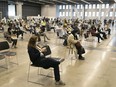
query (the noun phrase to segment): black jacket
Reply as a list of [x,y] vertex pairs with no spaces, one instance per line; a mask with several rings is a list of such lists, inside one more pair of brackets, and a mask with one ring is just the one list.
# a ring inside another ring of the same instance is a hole
[[37,49],[32,47],[28,47],[28,52],[30,59],[33,64],[38,66],[43,58],[45,58],[43,55],[42,57],[40,53],[39,50],[37,50]]

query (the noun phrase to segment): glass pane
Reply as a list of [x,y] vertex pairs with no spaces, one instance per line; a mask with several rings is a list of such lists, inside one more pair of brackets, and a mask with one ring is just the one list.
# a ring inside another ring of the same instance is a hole
[[88,5],[85,5],[85,9],[88,9]]
[[80,9],[84,8],[83,7],[83,5],[81,5]]
[[76,16],[76,12],[75,13],[74,11],[73,16]]
[[63,9],[65,9],[65,5],[63,5]]
[[106,4],[106,8],[109,8],[109,4]]
[[96,16],[99,16],[99,12],[97,12]]
[[94,5],[93,3],[93,9],[97,8],[96,7],[95,3]]
[[93,12],[93,16],[95,16],[95,12]]
[[62,5],[59,5],[59,9],[62,9]]
[[104,9],[105,8],[105,4],[102,4],[102,8]]
[[104,12],[103,13],[102,11],[101,16],[104,16]]
[[66,12],[66,16],[68,16],[68,12]]
[[97,8],[98,10],[100,6],[101,5],[97,4]]
[[87,16],[87,12],[85,12],[85,16]]
[[89,5],[89,9],[92,9],[92,5]]
[[8,5],[8,16],[15,16],[15,5]]
[[62,16],[62,12],[59,12],[59,16]]
[[89,12],[89,16],[91,16],[91,12]]
[[110,17],[114,16],[113,15],[113,12],[110,12]]
[[68,9],[68,6],[70,5],[66,5],[66,9]]
[[63,12],[63,16],[65,16],[65,12]]
[[77,9],[80,9],[80,5],[77,5]]

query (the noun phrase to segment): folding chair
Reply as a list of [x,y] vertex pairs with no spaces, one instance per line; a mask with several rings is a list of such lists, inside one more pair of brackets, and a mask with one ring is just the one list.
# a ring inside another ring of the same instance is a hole
[[[53,73],[53,68],[46,69],[46,70],[50,70],[49,71],[47,74],[43,74],[42,71],[42,69],[44,69],[43,67],[36,66],[31,63],[31,61],[30,61],[28,70],[28,74],[27,81],[33,83],[41,85],[45,85],[43,84],[45,83],[37,82],[30,80],[30,73],[31,69],[30,71],[31,67],[39,68],[38,69],[38,74],[39,76],[43,76],[51,78],[54,78],[54,76],[51,76],[48,74],[52,73],[53,75],[52,71]],[[65,60],[61,58],[53,58],[56,60],[62,62]]]
[[[7,60],[9,59],[9,63],[10,62],[10,57],[12,57],[10,56],[15,56],[16,54],[16,52],[12,52],[10,51],[10,47],[7,41],[4,41],[0,42],[0,54],[4,56],[5,56],[5,57],[7,68],[10,67],[8,65],[8,61]],[[15,64],[19,65],[18,64],[18,58],[16,57],[17,62]],[[8,57],[9,57],[8,59],[7,57]]]

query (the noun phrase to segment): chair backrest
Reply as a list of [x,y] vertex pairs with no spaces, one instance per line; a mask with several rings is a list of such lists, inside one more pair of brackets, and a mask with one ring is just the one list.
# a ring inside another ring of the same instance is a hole
[[0,43],[0,51],[7,50],[10,48],[10,47],[7,41],[3,41],[1,42]]

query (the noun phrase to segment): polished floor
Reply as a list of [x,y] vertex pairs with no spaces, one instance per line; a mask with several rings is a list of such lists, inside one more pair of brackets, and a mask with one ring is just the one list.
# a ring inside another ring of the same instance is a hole
[[[58,38],[54,32],[52,31],[47,32],[47,35],[52,39],[47,42],[43,44],[49,44],[51,48],[52,52],[52,55],[50,56],[65,58],[65,60],[60,67],[61,68],[62,68],[61,76],[62,80],[67,84],[63,87],[116,87],[116,31],[115,27],[112,27],[112,33],[110,36],[109,35],[107,40],[101,41],[101,43],[97,43],[97,41],[95,38],[91,38],[88,41],[82,40],[82,43],[86,50],[86,51],[85,55],[84,53],[85,59],[84,61],[76,59],[74,55],[73,54],[69,54],[69,50],[64,46],[62,44],[63,40]],[[27,82],[27,76],[29,64],[29,58],[27,52],[27,45],[28,41],[31,36],[30,34],[25,34],[24,39],[25,40],[21,40],[19,37],[18,44],[18,48],[16,49],[10,49],[17,52],[18,63],[20,63],[17,65],[13,63],[9,63],[9,69],[6,69],[5,61],[4,59],[0,60],[0,87],[61,87],[59,86],[54,84],[54,78],[50,78],[37,75],[37,68],[32,67],[31,69],[30,76],[30,80],[32,81],[45,83],[44,84],[43,86],[41,85],[29,82]],[[0,41],[4,40],[0,32]],[[10,61],[14,62],[16,61],[15,58],[11,58]],[[50,71],[42,70],[42,73],[46,73]],[[42,45],[43,43],[43,37],[42,39]]]

